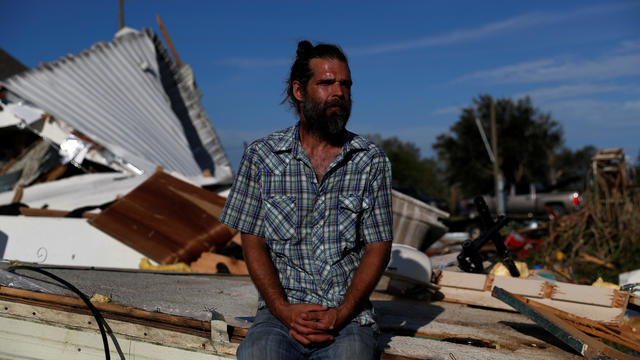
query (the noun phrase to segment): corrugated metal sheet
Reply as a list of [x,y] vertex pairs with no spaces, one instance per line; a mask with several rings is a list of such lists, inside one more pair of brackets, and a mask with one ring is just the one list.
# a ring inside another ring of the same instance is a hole
[[174,171],[187,176],[200,176],[204,169],[210,169],[213,177],[210,183],[231,183],[233,173],[215,132],[199,101],[200,94],[194,83],[192,71],[187,67],[177,70],[171,61],[160,41],[148,29],[143,32],[127,29],[118,33],[113,41],[97,43],[89,49],[74,55],[69,55],[51,63],[44,63],[36,69],[14,76],[3,81],[4,86],[19,97],[34,104],[108,148],[114,153],[149,173],[159,165],[169,171]]

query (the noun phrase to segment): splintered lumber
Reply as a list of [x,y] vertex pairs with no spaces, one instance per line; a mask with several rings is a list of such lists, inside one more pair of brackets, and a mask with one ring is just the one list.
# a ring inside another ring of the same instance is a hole
[[636,358],[609,347],[599,340],[589,336],[577,329],[568,322],[559,317],[553,312],[546,308],[532,306],[524,302],[524,298],[511,294],[497,286],[493,288],[492,295],[497,298],[506,303],[528,317],[556,337],[588,359],[602,359],[603,355],[623,360],[631,360]]
[[234,274],[247,275],[249,274],[247,266],[244,261],[236,259],[226,256],[214,253],[202,253],[198,260],[190,264],[191,271],[195,272],[210,273],[219,273],[219,267],[222,263],[229,271],[229,273]]
[[628,293],[616,290],[583,285],[564,283],[550,280],[524,279],[449,271],[442,271],[436,278],[436,284],[440,286],[440,291],[444,296],[444,301],[454,302],[500,309],[513,310],[510,306],[491,296],[491,289],[496,286],[504,289],[512,293],[534,299],[539,302],[581,317],[604,324],[616,326],[620,325],[625,313],[629,297]]
[[125,196],[108,207],[88,222],[94,226],[152,259],[160,264],[171,264],[177,262],[189,263],[196,260],[201,253],[224,247],[236,231],[217,221],[226,200],[214,193],[180,180],[163,172],[157,172]]
[[591,335],[610,340],[640,352],[640,334],[636,334],[624,332],[621,327],[615,327],[601,324],[582,317],[577,316],[527,298],[522,297],[512,294],[515,298],[533,308],[534,309],[542,309],[550,311],[563,320],[580,330]]

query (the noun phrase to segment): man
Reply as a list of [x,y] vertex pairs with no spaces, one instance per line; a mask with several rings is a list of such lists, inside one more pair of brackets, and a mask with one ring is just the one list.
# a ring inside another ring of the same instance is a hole
[[351,111],[351,74],[346,57],[337,46],[326,44],[313,45],[305,40],[298,44],[296,60],[292,66],[287,89],[287,98],[301,119],[296,126],[272,134],[251,144],[246,150],[236,178],[219,221],[241,231],[244,256],[251,276],[260,294],[258,310],[253,324],[237,353],[239,359],[371,359],[375,357],[377,329],[369,296],[388,263],[392,237],[390,163],[382,151],[362,137],[347,131],[345,127]]

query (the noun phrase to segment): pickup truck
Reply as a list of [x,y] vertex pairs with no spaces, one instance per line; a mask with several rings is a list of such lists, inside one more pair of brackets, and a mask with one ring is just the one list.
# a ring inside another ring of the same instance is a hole
[[[509,192],[505,194],[505,209],[506,215],[513,217],[532,217],[535,215],[543,215],[547,214],[546,207],[548,207],[558,216],[563,215],[579,208],[583,203],[583,197],[577,192],[572,191],[568,192],[538,192],[536,188],[535,184],[529,184],[529,193],[520,194],[516,192],[516,188],[512,185]],[[488,195],[483,196],[491,212],[496,214],[496,206],[495,197]],[[469,217],[473,218],[477,215],[477,211],[472,208],[469,211]]]

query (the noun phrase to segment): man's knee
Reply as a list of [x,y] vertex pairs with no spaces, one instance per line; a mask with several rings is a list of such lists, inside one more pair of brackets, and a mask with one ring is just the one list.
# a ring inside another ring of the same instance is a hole
[[269,313],[261,310],[256,317],[256,322],[249,330],[245,338],[237,350],[237,358],[241,360],[248,359],[263,359],[267,360],[274,359],[300,359],[302,358],[294,340],[288,335],[288,329],[281,324],[274,316]]
[[301,359],[300,355],[288,334],[284,334],[280,331],[271,329],[270,331],[255,331],[253,329],[248,332],[246,337],[240,345],[237,352],[237,358],[241,360],[247,359]]
[[377,336],[372,327],[366,326],[363,327],[353,323],[341,330],[339,335],[335,338],[334,343],[327,347],[325,351],[320,351],[317,355],[310,358],[325,359],[338,359],[361,360],[369,360],[377,358]]

